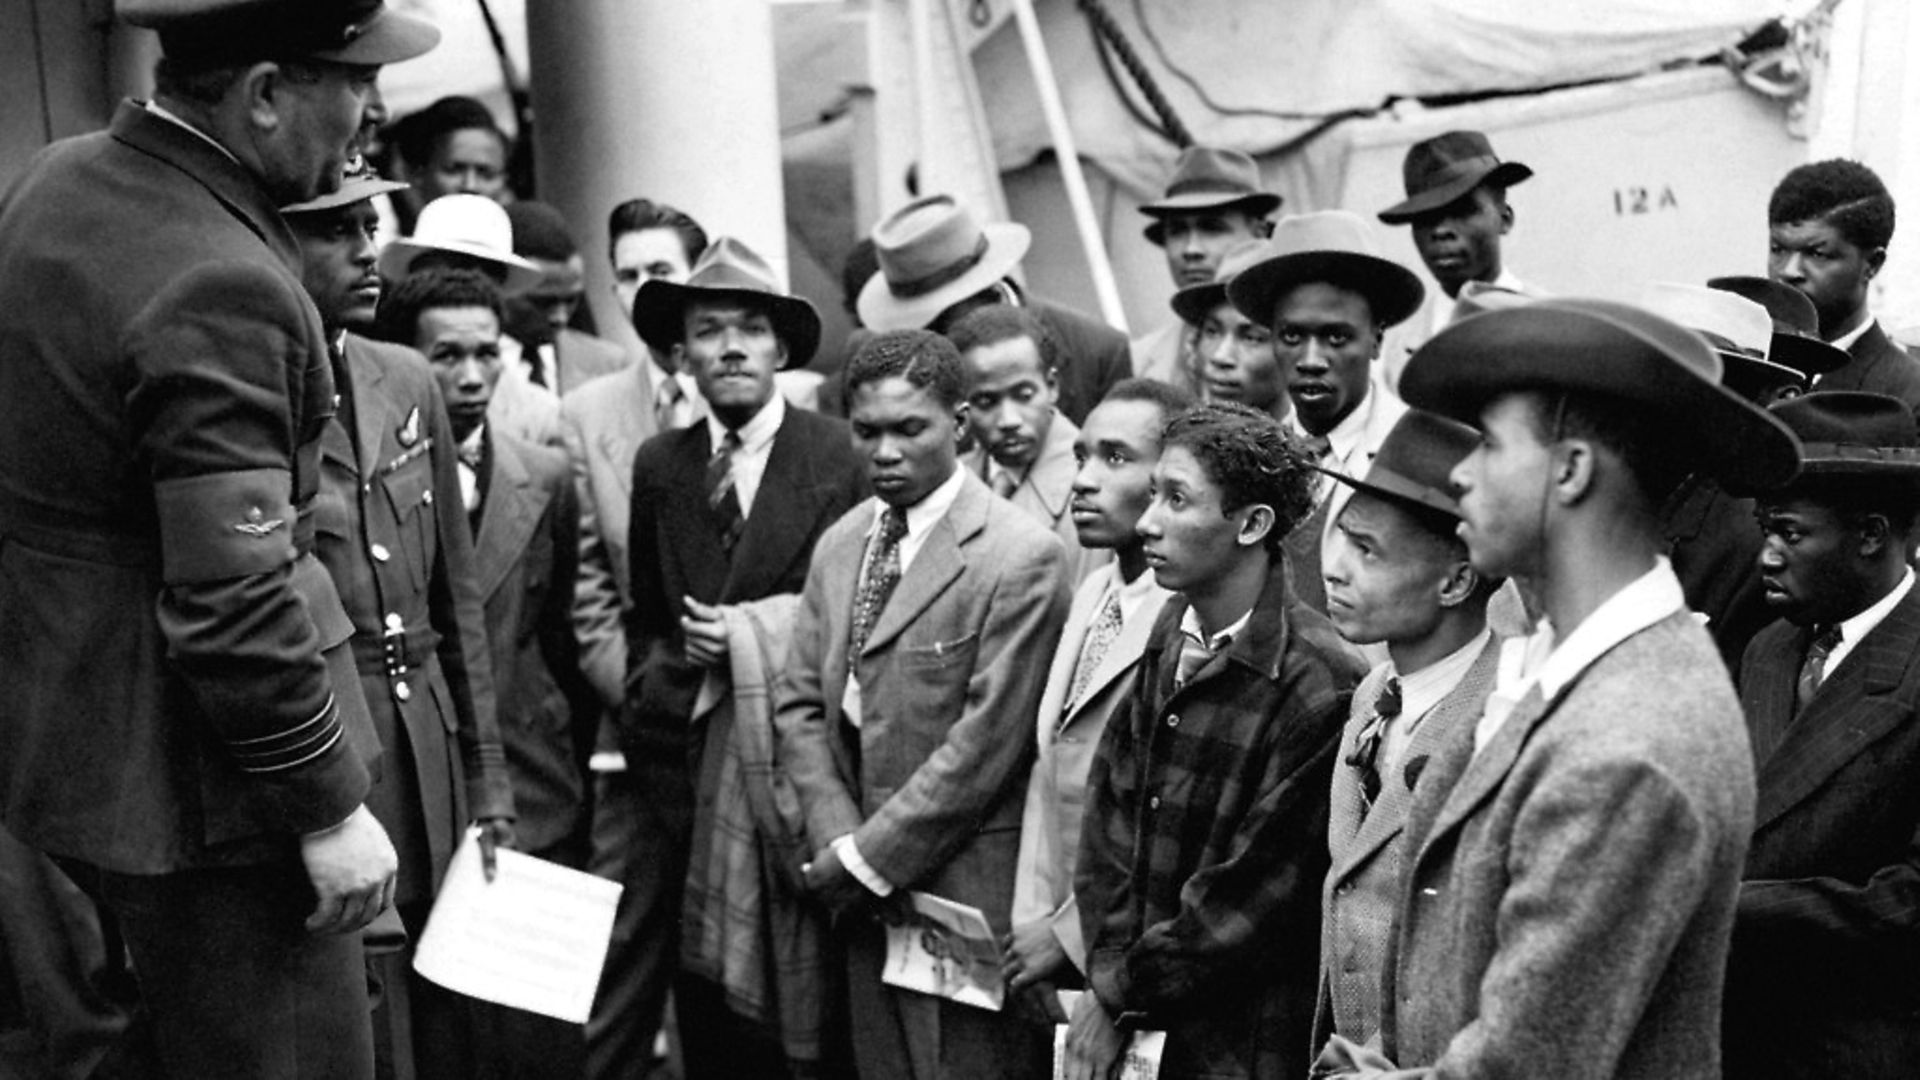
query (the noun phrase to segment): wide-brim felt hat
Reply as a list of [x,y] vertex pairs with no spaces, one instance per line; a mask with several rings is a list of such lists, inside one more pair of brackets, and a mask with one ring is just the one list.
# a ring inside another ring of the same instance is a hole
[[1178,289],[1169,302],[1173,310],[1186,324],[1198,325],[1216,308],[1228,302],[1227,283],[1239,273],[1265,260],[1271,254],[1271,246],[1266,240],[1246,239],[1235,244],[1223,253],[1213,281]]
[[1769,353],[1774,336],[1774,321],[1763,306],[1739,294],[1710,287],[1674,282],[1651,282],[1643,288],[1639,298],[1640,306],[1702,335],[1720,356],[1723,364],[1723,382],[1738,382],[1742,385],[1777,385],[1783,380],[1804,384],[1807,377],[1798,370],[1774,361]]
[[1156,219],[1144,228],[1146,238],[1157,245],[1164,242],[1164,218],[1169,215],[1239,207],[1254,216],[1265,217],[1279,208],[1283,201],[1279,194],[1261,189],[1259,168],[1251,156],[1237,150],[1209,147],[1190,147],[1182,151],[1169,184],[1161,198],[1139,206],[1140,212]]
[[[1790,486],[1834,480],[1883,481],[1920,489],[1920,428],[1911,409],[1898,398],[1869,392],[1833,391],[1805,394],[1770,406],[1769,413],[1795,434],[1801,443],[1802,468]],[[1737,494],[1756,494],[1790,485],[1752,486],[1728,489]]]
[[1382,442],[1363,478],[1318,466],[1313,467],[1352,488],[1458,518],[1461,514],[1450,476],[1453,469],[1472,452],[1480,439],[1475,428],[1422,409],[1409,409],[1399,418]]
[[1265,260],[1239,273],[1229,282],[1226,293],[1237,309],[1260,324],[1271,326],[1277,301],[1285,292],[1302,283],[1326,282],[1366,295],[1374,318],[1383,327],[1396,326],[1420,309],[1426,289],[1415,273],[1376,252],[1368,225],[1355,213],[1335,210],[1295,215],[1281,219],[1268,243],[1269,255]]
[[1727,486],[1767,487],[1785,483],[1797,473],[1800,458],[1796,437],[1779,421],[1722,385],[1722,361],[1706,340],[1697,333],[1635,306],[1596,299],[1547,298],[1519,307],[1482,314],[1445,327],[1411,356],[1398,387],[1407,404],[1478,426],[1483,406],[1500,395],[1525,391],[1594,395],[1671,422],[1672,447]]
[[982,225],[949,195],[935,195],[912,202],[875,226],[871,233],[880,270],[867,281],[855,303],[863,325],[877,332],[928,328],[944,310],[1000,281],[1018,265],[1030,246],[1031,234],[1025,226],[1011,223]]
[[765,309],[787,351],[784,369],[808,364],[817,349],[822,331],[820,316],[810,301],[784,293],[771,266],[745,243],[729,236],[713,240],[692,268],[685,284],[656,278],[645,281],[636,295],[631,315],[636,332],[651,347],[664,353],[684,340],[686,306],[700,300],[736,299]]
[[158,31],[164,55],[178,62],[206,65],[249,61],[307,59],[376,67],[421,56],[439,44],[440,32],[431,22],[391,9],[381,0],[116,0],[116,10],[127,23]]
[[468,194],[448,194],[435,199],[421,210],[412,236],[394,239],[381,251],[378,268],[382,276],[395,282],[407,276],[415,260],[430,253],[448,253],[476,260],[501,277],[502,295],[521,294],[540,282],[542,273],[534,264],[513,253],[512,223],[503,207],[484,196]]
[[405,189],[410,185],[381,178],[363,155],[355,155],[345,166],[340,186],[333,192],[307,201],[281,207],[281,214],[318,213],[353,205],[380,195]]
[[1532,170],[1523,163],[1499,160],[1485,134],[1472,131],[1451,131],[1414,144],[1403,161],[1403,184],[1407,198],[1377,214],[1381,221],[1396,225],[1449,205],[1485,183],[1506,189],[1533,176]]
[[1765,307],[1773,321],[1774,333],[1769,352],[1770,359],[1793,369],[1810,378],[1836,370],[1852,360],[1848,353],[1818,337],[1818,313],[1811,300],[1803,293],[1787,284],[1758,276],[1734,275],[1708,279],[1708,287],[1742,296]]

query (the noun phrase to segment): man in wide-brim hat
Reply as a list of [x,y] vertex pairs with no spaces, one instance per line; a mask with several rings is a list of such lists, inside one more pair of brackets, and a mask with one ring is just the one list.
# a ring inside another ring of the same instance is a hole
[[1250,318],[1233,305],[1227,294],[1227,284],[1242,271],[1263,262],[1272,253],[1267,241],[1247,239],[1233,246],[1222,259],[1212,281],[1179,289],[1169,304],[1190,332],[1193,370],[1204,399],[1239,401],[1283,421],[1291,412],[1291,400],[1286,392],[1284,374],[1272,345],[1272,332],[1265,320]]
[[381,252],[379,267],[383,276],[394,283],[418,270],[442,267],[478,269],[494,280],[503,296],[520,294],[541,282],[540,268],[514,253],[512,223],[505,209],[493,200],[481,195],[455,194],[437,198],[421,210],[412,236],[393,239]]
[[[1773,333],[1767,352],[1767,360],[1797,372],[1807,388],[1813,388],[1821,377],[1842,367],[1851,359],[1845,351],[1819,338],[1819,313],[1806,295],[1791,286],[1765,277],[1734,275],[1707,279],[1707,287],[1740,296],[1762,306],[1773,322]],[[1754,399],[1763,405],[1772,404],[1771,400]]]
[[1507,646],[1485,713],[1466,740],[1430,761],[1414,795],[1382,999],[1393,1002],[1374,1047],[1335,1037],[1320,1064],[1335,1076],[1401,1068],[1471,1076],[1516,1071],[1549,1075],[1593,1074],[1595,1061],[1617,1063],[1605,1076],[1672,1079],[1715,1073],[1725,957],[1753,811],[1753,766],[1738,698],[1660,551],[1659,505],[1690,468],[1733,483],[1780,484],[1799,468],[1798,442],[1783,425],[1720,385],[1721,361],[1700,335],[1636,307],[1599,300],[1545,300],[1464,320],[1436,336],[1411,359],[1402,386],[1411,404],[1477,424],[1482,440],[1452,473],[1471,564],[1484,574],[1524,576],[1546,619],[1538,634]]
[[1411,145],[1403,162],[1404,199],[1377,214],[1388,225],[1410,224],[1417,250],[1447,297],[1456,297],[1465,283],[1476,280],[1518,291],[1526,291],[1504,266],[1500,240],[1511,229],[1515,216],[1505,197],[1508,189],[1534,175],[1528,165],[1499,159],[1485,134],[1475,131],[1450,131]]
[[1920,1057],[1920,1011],[1916,1011],[1914,895],[1920,864],[1912,838],[1920,834],[1920,801],[1914,785],[1920,762],[1920,598],[1909,563],[1920,499],[1920,432],[1906,403],[1877,393],[1815,392],[1772,409],[1802,441],[1804,468],[1791,484],[1759,492],[1757,514],[1765,540],[1759,563],[1768,601],[1782,618],[1753,638],[1742,665],[1739,684],[1757,769],[1758,814],[1746,863],[1727,974],[1727,1005],[1722,1031],[1728,1080],[1791,1080],[1842,1075],[1888,1080],[1909,1076]]

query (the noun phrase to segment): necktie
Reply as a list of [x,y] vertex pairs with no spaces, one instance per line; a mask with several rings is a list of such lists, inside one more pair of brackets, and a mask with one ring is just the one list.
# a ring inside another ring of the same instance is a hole
[[1120,632],[1123,620],[1118,588],[1109,590],[1106,602],[1090,628],[1082,647],[1067,699],[1069,705],[1078,702],[1108,649]]
[[1314,463],[1324,465],[1332,450],[1330,439],[1324,435],[1302,435],[1301,442]]
[[1397,677],[1389,677],[1372,705],[1371,714],[1356,739],[1354,747],[1346,759],[1346,764],[1358,770],[1367,803],[1371,805],[1378,797],[1381,784],[1378,760],[1387,725],[1402,712],[1401,689]]
[[684,391],[675,377],[669,376],[659,385],[654,402],[656,430],[662,432],[673,430],[677,427],[677,407],[684,398]]
[[744,516],[735,486],[731,465],[731,455],[742,447],[742,442],[737,432],[729,430],[710,458],[706,470],[706,486],[708,505],[713,512],[718,526],[723,549],[730,554],[744,528]]
[[[1183,634],[1182,648],[1177,662],[1175,685],[1176,689],[1184,687],[1207,663],[1218,650],[1199,637],[1189,634]],[[1222,637],[1218,643],[1218,648],[1224,648],[1231,643],[1231,637]]]
[[1809,705],[1825,675],[1825,667],[1832,652],[1841,641],[1841,630],[1838,624],[1821,627],[1817,627],[1798,675],[1796,685],[1796,714]]
[[857,590],[849,657],[850,668],[856,662],[880,614],[901,576],[899,542],[907,533],[905,510],[891,506],[882,517],[880,526],[869,552]]
[[522,348],[528,370],[528,378],[534,384],[544,388],[551,387],[542,346],[529,346]]
[[993,472],[991,479],[991,487],[996,496],[1003,499],[1010,499],[1019,485],[1018,479],[1008,470],[1002,469]]

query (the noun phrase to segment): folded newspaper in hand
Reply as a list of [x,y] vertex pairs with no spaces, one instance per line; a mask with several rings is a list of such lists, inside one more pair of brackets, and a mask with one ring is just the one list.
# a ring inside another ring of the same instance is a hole
[[918,891],[908,893],[904,917],[887,927],[887,952],[882,981],[890,985],[944,998],[997,1012],[1004,1002],[1000,948],[982,910]]

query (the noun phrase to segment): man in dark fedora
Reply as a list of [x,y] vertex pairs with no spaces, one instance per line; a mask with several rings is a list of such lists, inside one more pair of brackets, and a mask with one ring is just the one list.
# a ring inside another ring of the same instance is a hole
[[1757,767],[1757,814],[1742,881],[1728,971],[1723,1043],[1730,1080],[1789,1080],[1840,1075],[1888,1079],[1911,1076],[1920,1053],[1920,816],[1920,600],[1908,562],[1920,500],[1920,433],[1906,404],[1881,394],[1821,392],[1781,403],[1772,412],[1803,441],[1804,469],[1791,484],[1759,493],[1758,519],[1766,540],[1758,561],[1768,602],[1782,618],[1753,639],[1741,670],[1740,689]]
[[[1350,475],[1362,472],[1406,407],[1373,377],[1386,330],[1404,321],[1420,308],[1425,289],[1413,272],[1379,255],[1364,220],[1346,211],[1330,211],[1290,216],[1278,224],[1265,260],[1245,269],[1227,287],[1227,296],[1241,313],[1268,326],[1292,408],[1286,425],[1310,447],[1315,466]],[[1315,490],[1315,509],[1286,539],[1299,599],[1317,611],[1326,610],[1320,552],[1327,527],[1345,501],[1346,488],[1322,476]]]
[[13,835],[54,857],[118,924],[140,980],[164,1075],[182,1077],[282,1075],[289,1060],[330,1078],[369,1076],[373,1055],[358,931],[386,906],[394,890],[394,848],[364,803],[380,754],[347,643],[351,632],[332,582],[314,556],[309,510],[318,488],[318,447],[335,391],[321,319],[300,286],[298,247],[276,209],[335,189],[356,142],[380,65],[427,52],[438,31],[371,0],[122,0],[122,17],[160,32],[155,99],[121,104],[109,130],[62,141],[37,155],[0,210],[0,550],[0,815]]
[[1027,294],[1011,277],[1032,241],[1027,227],[1014,223],[981,224],[951,196],[935,195],[912,202],[875,226],[871,233],[880,267],[861,290],[856,305],[863,325],[876,332],[925,328],[943,334],[969,310],[1000,302],[1029,309],[1053,337],[1057,346],[1060,412],[1079,425],[1109,388],[1133,374],[1126,336],[1086,315]]
[[1869,305],[1871,283],[1884,266],[1895,227],[1895,203],[1883,182],[1872,170],[1854,160],[1835,159],[1805,164],[1790,171],[1774,189],[1768,204],[1769,276],[1804,293],[1817,309],[1821,338],[1850,354],[1849,364],[1820,378],[1819,389],[1854,390],[1888,394],[1920,409],[1920,363],[1884,333]]
[[1800,465],[1797,441],[1782,424],[1720,385],[1721,360],[1699,335],[1640,308],[1599,300],[1551,299],[1467,319],[1434,337],[1409,363],[1402,386],[1412,405],[1478,423],[1483,437],[1453,473],[1470,561],[1481,573],[1524,578],[1545,620],[1536,636],[1508,643],[1484,715],[1427,763],[1409,809],[1378,1041],[1365,1047],[1337,1035],[1321,1053],[1320,1075],[1519,1075],[1652,1078],[1717,1076],[1725,957],[1753,815],[1753,769],[1738,699],[1660,550],[1659,506],[1689,471],[1704,471],[1732,485],[1768,486],[1788,480]]
[[1494,680],[1500,640],[1488,629],[1487,604],[1499,582],[1474,570],[1457,531],[1461,518],[1448,474],[1473,449],[1479,435],[1465,425],[1416,409],[1403,414],[1363,477],[1334,476],[1355,490],[1333,527],[1325,567],[1329,620],[1354,645],[1384,645],[1389,658],[1374,668],[1354,693],[1331,783],[1328,837],[1332,865],[1322,890],[1321,999],[1314,1047],[1336,1033],[1363,1045],[1378,1035],[1383,1004],[1379,995],[1403,860],[1400,839],[1416,786],[1432,756],[1478,720]]
[[1766,351],[1767,366],[1749,364],[1729,365],[1726,374],[1727,385],[1764,408],[1806,392],[1823,376],[1844,367],[1851,359],[1843,350],[1821,339],[1817,311],[1805,294],[1784,283],[1763,277],[1736,275],[1707,279],[1707,287],[1740,296],[1765,308],[1774,327]]
[[799,904],[784,876],[774,875],[752,894],[767,898],[761,912],[742,912],[750,894],[728,876],[730,868],[792,867],[805,853],[771,846],[778,831],[749,805],[770,789],[771,720],[765,681],[751,694],[733,683],[737,654],[782,658],[815,542],[823,532],[870,491],[844,422],[788,406],[775,387],[776,371],[807,364],[820,341],[820,320],[810,302],[787,295],[764,260],[738,239],[721,236],[706,249],[683,285],[660,277],[641,285],[633,309],[641,339],[692,375],[708,409],[702,422],[651,438],[636,452],[628,535],[633,602],[627,621],[629,667],[620,741],[633,779],[647,794],[643,815],[668,846],[655,871],[681,887],[622,900],[653,906],[638,924],[652,929],[671,963],[677,948],[680,973],[673,992],[687,1077],[785,1076],[788,1056],[818,1064],[823,1016],[815,1011],[808,1031],[795,1031],[780,1010],[823,1008],[819,983],[808,994],[776,985],[772,972],[787,967],[771,952],[746,986],[735,962],[740,942],[781,941],[814,928],[778,921]]
[[[1153,219],[1144,229],[1146,239],[1162,249],[1177,291],[1213,283],[1228,251],[1238,244],[1265,239],[1272,231],[1271,215],[1282,205],[1282,196],[1261,188],[1258,166],[1250,156],[1232,149],[1194,146],[1183,150],[1161,199],[1141,205],[1141,212]],[[1195,352],[1194,320],[1179,320],[1132,339],[1131,347],[1134,374],[1171,383],[1191,393],[1200,393],[1204,357]]]

